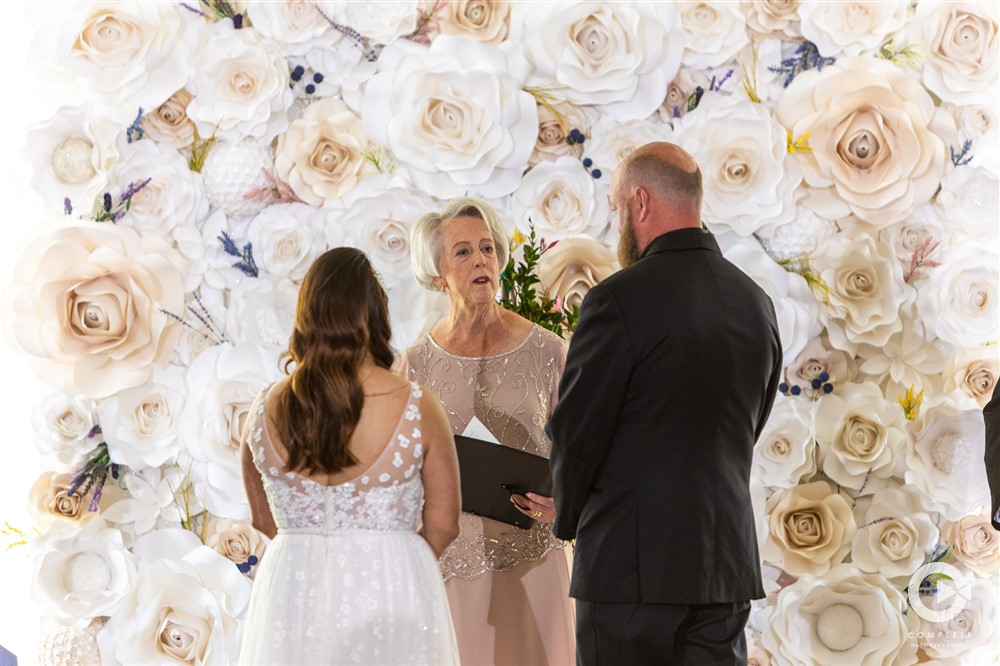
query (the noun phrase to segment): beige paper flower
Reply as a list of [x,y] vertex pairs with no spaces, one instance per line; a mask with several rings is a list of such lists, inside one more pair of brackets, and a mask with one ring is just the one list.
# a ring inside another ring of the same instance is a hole
[[562,239],[542,255],[538,268],[538,274],[543,289],[549,298],[561,297],[563,305],[568,307],[579,306],[590,289],[619,269],[616,258],[607,246],[592,238],[583,236]]
[[438,31],[443,34],[472,38],[483,43],[498,44],[507,38],[510,21],[511,2],[507,0],[453,0],[445,4],[438,25]]
[[944,374],[944,391],[955,392],[974,401],[976,406],[983,408],[989,400],[1000,375],[1000,362],[995,351],[987,346],[973,349],[963,349],[949,357]]
[[187,105],[192,101],[192,94],[182,87],[162,104],[151,111],[142,116],[142,128],[148,138],[166,147],[173,148],[182,148],[192,144],[194,135],[194,125],[187,116]]
[[992,525],[988,511],[982,511],[976,515],[965,516],[953,522],[946,523],[942,530],[943,540],[954,547],[953,557],[979,576],[986,578],[996,576],[1000,562],[1000,537]]
[[211,521],[205,542],[208,547],[212,548],[237,565],[248,562],[249,556],[255,556],[259,560],[263,557],[267,544],[266,539],[247,521],[221,520]]
[[930,515],[924,499],[916,488],[905,486],[901,488],[887,488],[876,493],[853,540],[852,559],[855,565],[863,571],[879,573],[902,587],[906,585],[906,580],[925,562],[926,554],[933,551],[938,542],[939,532]]
[[767,500],[766,509],[769,534],[761,556],[765,561],[776,564],[793,576],[807,574],[820,575],[842,562],[851,549],[851,543],[857,528],[850,504],[845,497],[835,492],[832,484],[821,480],[778,491]]
[[801,37],[799,9],[802,4],[801,0],[741,0],[741,7],[746,17],[747,27],[754,31],[763,35],[773,34],[778,37],[795,39]]

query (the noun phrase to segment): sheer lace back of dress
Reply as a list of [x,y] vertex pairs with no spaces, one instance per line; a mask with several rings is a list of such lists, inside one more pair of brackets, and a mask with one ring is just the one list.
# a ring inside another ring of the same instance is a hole
[[257,396],[251,412],[253,421],[249,442],[256,467],[260,471],[271,512],[279,531],[305,531],[325,533],[346,529],[362,529],[415,531],[420,523],[424,494],[420,473],[423,461],[423,445],[421,436],[420,389],[416,383],[411,383],[411,393],[393,435],[382,453],[370,467],[349,481],[334,485],[325,485],[286,469],[270,438],[265,417],[266,389]]

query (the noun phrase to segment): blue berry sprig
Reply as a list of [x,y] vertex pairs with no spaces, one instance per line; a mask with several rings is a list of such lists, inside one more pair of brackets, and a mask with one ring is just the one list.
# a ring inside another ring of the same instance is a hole
[[[565,141],[570,145],[578,145],[582,146],[586,141],[586,137],[579,129],[573,128],[567,136]],[[598,168],[593,168],[593,160],[588,157],[583,157],[582,164],[591,176],[596,179],[600,179],[602,175],[602,171]]]
[[823,371],[816,377],[812,379],[806,387],[799,386],[798,384],[790,384],[787,380],[780,383],[778,387],[779,392],[785,395],[795,396],[804,395],[813,400],[830,393],[834,390],[834,386],[829,380],[830,378],[828,372]]
[[250,572],[251,568],[259,563],[259,559],[254,555],[250,555],[246,562],[236,564],[237,568],[241,573],[246,574]]
[[311,96],[315,94],[317,90],[317,86],[323,82],[326,76],[323,73],[316,71],[309,73],[303,65],[297,65],[290,71],[290,77],[291,81],[289,86],[292,90],[300,83],[305,82],[303,89],[306,95]]

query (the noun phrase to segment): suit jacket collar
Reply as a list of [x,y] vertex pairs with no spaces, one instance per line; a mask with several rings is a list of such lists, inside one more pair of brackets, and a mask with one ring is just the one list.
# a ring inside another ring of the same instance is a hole
[[707,249],[721,254],[720,247],[712,234],[700,228],[685,228],[671,231],[661,235],[653,239],[642,254],[642,258],[653,254],[667,251],[697,249]]

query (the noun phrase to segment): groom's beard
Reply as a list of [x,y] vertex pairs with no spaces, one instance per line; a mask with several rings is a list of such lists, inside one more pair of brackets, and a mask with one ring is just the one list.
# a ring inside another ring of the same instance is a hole
[[631,218],[630,212],[627,208],[621,212],[623,216],[622,222],[623,226],[621,232],[617,252],[619,263],[623,269],[637,262],[640,258],[637,241]]

